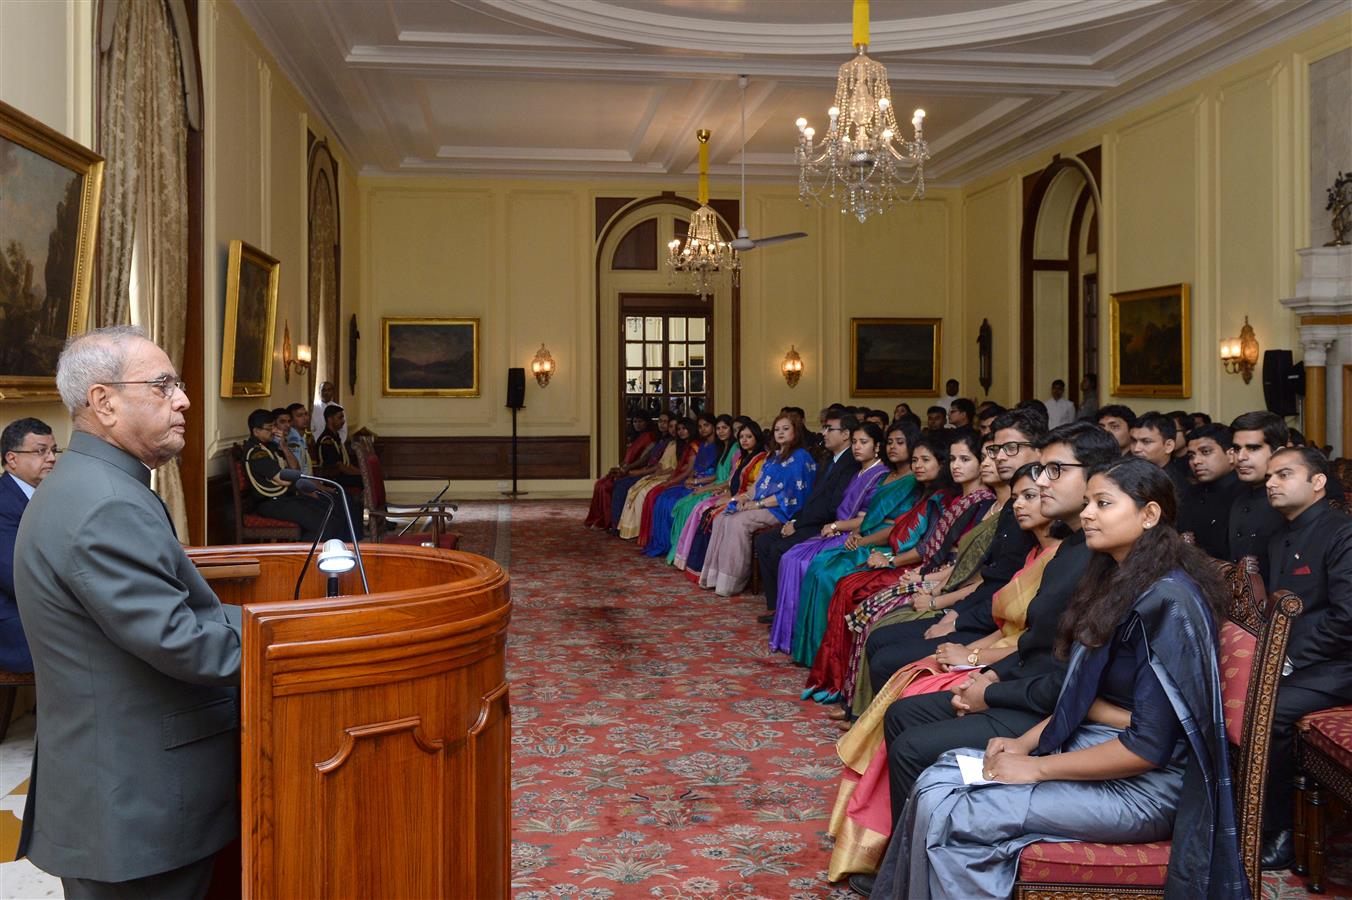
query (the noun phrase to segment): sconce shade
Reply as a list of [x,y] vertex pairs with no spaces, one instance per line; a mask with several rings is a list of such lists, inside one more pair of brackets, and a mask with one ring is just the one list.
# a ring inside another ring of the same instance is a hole
[[789,387],[794,388],[800,380],[803,369],[803,362],[794,345],[790,348],[781,365],[781,370]]
[[1260,347],[1255,333],[1246,316],[1243,327],[1238,338],[1223,339],[1220,343],[1220,355],[1224,370],[1231,374],[1242,374],[1245,384],[1250,383],[1260,355]]
[[530,368],[540,387],[547,386],[555,370],[555,361],[543,343],[540,348],[533,357]]

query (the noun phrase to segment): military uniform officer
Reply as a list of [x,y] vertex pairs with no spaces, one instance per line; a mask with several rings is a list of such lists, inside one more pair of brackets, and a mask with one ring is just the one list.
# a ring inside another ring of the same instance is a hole
[[1302,613],[1293,622],[1287,649],[1287,663],[1278,690],[1269,762],[1263,862],[1265,868],[1286,868],[1293,860],[1291,833],[1293,817],[1293,746],[1295,723],[1307,713],[1352,703],[1352,520],[1331,508],[1325,495],[1330,473],[1327,460],[1315,449],[1300,447],[1277,450],[1269,460],[1267,489],[1272,508],[1284,517],[1284,523],[1269,542],[1270,572],[1267,581],[1268,591],[1289,590],[1302,599]]
[[[303,540],[312,540],[319,535],[327,509],[326,502],[297,495],[294,488],[278,480],[277,476],[284,464],[274,444],[273,426],[276,419],[269,410],[259,409],[251,413],[248,420],[251,436],[244,446],[243,451],[246,480],[256,502],[254,510],[259,515],[296,523],[300,526]],[[335,537],[346,529],[338,526],[339,516],[332,516],[323,538]]]
[[354,525],[361,528],[363,509],[362,493],[363,483],[359,470],[353,464],[343,436],[346,432],[345,411],[339,404],[329,404],[325,409],[325,427],[318,440],[318,474],[343,485]]

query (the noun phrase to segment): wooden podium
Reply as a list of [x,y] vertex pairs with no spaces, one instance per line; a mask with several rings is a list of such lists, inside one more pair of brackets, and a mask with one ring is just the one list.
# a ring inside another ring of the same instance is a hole
[[[341,576],[342,597],[324,599],[326,577],[310,567],[298,601],[290,599],[309,545],[194,548],[188,553],[225,603],[243,606],[244,646],[241,688],[242,808],[238,894],[245,898],[495,898],[508,896],[510,877],[510,726],[504,655],[510,608],[508,577],[496,563],[475,555],[408,546],[374,545],[362,547],[371,593],[363,595],[357,571]],[[229,893],[234,881],[229,851],[222,851],[213,896]]]

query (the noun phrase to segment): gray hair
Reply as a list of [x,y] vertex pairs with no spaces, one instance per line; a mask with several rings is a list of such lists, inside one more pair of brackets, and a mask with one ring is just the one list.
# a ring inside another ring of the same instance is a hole
[[88,406],[88,389],[97,384],[105,384],[119,380],[125,370],[128,344],[134,339],[147,340],[146,332],[138,325],[115,325],[92,330],[68,339],[57,363],[56,384],[64,405],[73,414]]

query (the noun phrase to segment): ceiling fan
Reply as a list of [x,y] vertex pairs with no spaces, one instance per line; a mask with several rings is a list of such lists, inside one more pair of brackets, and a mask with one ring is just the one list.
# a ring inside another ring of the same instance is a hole
[[739,75],[739,84],[741,99],[741,200],[739,208],[739,227],[737,237],[731,243],[731,248],[741,253],[761,247],[809,236],[804,232],[787,233],[761,238],[751,238],[745,225],[746,193],[745,155],[746,151],[746,123],[745,94],[748,82],[748,75]]

